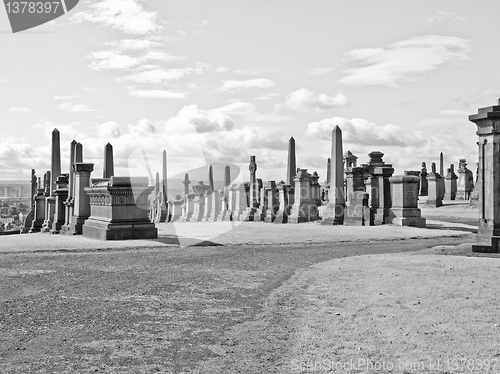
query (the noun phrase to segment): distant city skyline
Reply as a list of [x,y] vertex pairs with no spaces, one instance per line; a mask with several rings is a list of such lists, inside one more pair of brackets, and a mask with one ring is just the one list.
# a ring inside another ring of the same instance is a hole
[[27,32],[11,33],[6,11],[0,10],[0,37],[3,57],[0,61],[0,180],[29,180],[33,168],[40,178],[50,167],[51,132],[56,127],[61,133],[62,172],[68,172],[70,142],[74,139],[83,144],[85,162],[95,162],[94,178],[102,175],[103,151],[106,142],[113,144],[116,175],[147,175],[147,169],[160,173],[162,150],[168,151],[168,175],[180,174],[211,163],[237,164],[246,180],[250,155],[256,156],[258,178],[280,181],[286,178],[287,149],[290,136],[296,139],[297,167],[319,172],[321,181],[326,179],[326,160],[330,156],[331,132],[336,124],[343,130],[344,150],[358,155],[358,164],[368,162],[368,153],[376,149],[384,153],[384,162],[392,163],[399,175],[405,170],[419,170],[422,162],[439,164],[439,153],[444,152],[445,169],[464,158],[475,174],[477,158],[475,125],[467,119],[481,107],[495,105],[500,95],[500,77],[496,47],[499,26],[496,17],[500,4],[491,0],[476,4],[465,1],[388,2],[384,1],[241,1],[102,0],[81,2],[67,15]]

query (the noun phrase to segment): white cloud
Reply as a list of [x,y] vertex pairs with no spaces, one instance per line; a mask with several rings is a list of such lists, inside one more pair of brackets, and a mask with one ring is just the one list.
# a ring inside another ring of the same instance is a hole
[[324,94],[318,94],[305,88],[301,88],[288,95],[284,105],[289,108],[299,111],[306,111],[309,109],[321,110],[322,109],[330,109],[336,107],[341,107],[350,105],[350,99],[342,93],[340,92],[331,97]]
[[134,89],[129,91],[129,95],[134,97],[143,98],[169,99],[183,99],[187,97],[185,93],[179,92],[173,92],[165,90],[160,90]]
[[85,112],[94,111],[87,106],[89,105],[79,103],[65,102],[67,103],[62,103],[57,106],[56,108],[57,110],[61,110],[73,113],[80,112]]
[[9,109],[10,114],[11,113],[24,114],[28,114],[32,112],[33,111],[29,108],[25,107],[13,107]]
[[307,127],[307,135],[314,138],[327,139],[331,139],[332,130],[337,125],[341,128],[343,135],[343,141],[347,143],[356,144],[364,146],[390,146],[405,147],[412,145],[422,144],[424,140],[420,134],[416,132],[404,131],[398,126],[389,124],[380,126],[361,118],[347,119],[340,117],[334,117],[315,122],[309,123]]
[[153,48],[161,46],[161,43],[156,42],[152,40],[146,39],[124,39],[119,41],[114,41],[105,43],[105,45],[111,46],[115,49],[120,51],[127,50],[144,50]]
[[408,39],[390,44],[383,48],[368,48],[352,50],[346,54],[349,59],[366,66],[344,70],[347,75],[339,81],[343,84],[357,86],[372,85],[384,85],[392,87],[399,87],[401,83],[418,81],[426,74],[446,64],[458,63],[472,60],[472,49],[470,41],[456,37],[428,35]]
[[449,116],[454,116],[463,117],[464,119],[468,119],[468,116],[473,113],[469,113],[468,111],[462,110],[451,109],[449,110],[444,110],[440,111],[441,116],[442,115]]
[[270,93],[268,94],[261,95],[255,99],[258,100],[271,100],[277,97],[283,96],[281,94],[277,93]]
[[155,135],[157,131],[155,125],[148,120],[147,119],[143,119],[138,122],[138,123],[133,125],[129,124],[128,127],[129,133],[134,137],[144,137],[153,136]]
[[54,100],[61,100],[65,101],[66,100],[70,100],[75,99],[79,97],[79,95],[72,95],[70,96],[56,96],[55,95]]
[[96,125],[96,127],[98,131],[98,135],[102,138],[118,138],[121,136],[121,132],[118,124],[114,121],[108,121],[108,122]]
[[218,73],[224,73],[230,70],[228,69],[230,68],[224,67],[219,67],[214,70]]
[[8,80],[6,78],[0,77],[0,83],[7,82]]
[[196,105],[190,105],[182,108],[176,117],[171,118],[167,123],[169,125],[177,125],[182,126],[188,124],[194,126],[194,127],[198,133],[227,131],[231,130],[235,125],[228,115],[220,111],[215,110],[209,111],[199,109]]
[[264,78],[257,78],[259,79],[244,80],[242,81],[233,79],[224,81],[223,82],[222,86],[215,90],[213,92],[226,93],[235,93],[252,88],[268,89],[274,87],[275,83],[272,80]]
[[335,70],[332,68],[322,67],[317,68],[309,69],[308,74],[313,75],[322,75],[327,74]]
[[89,4],[89,10],[77,13],[71,17],[72,21],[78,23],[85,21],[117,29],[127,34],[142,35],[156,33],[162,30],[162,26],[159,25],[158,20],[157,13],[152,11],[145,10],[142,5],[143,0],[103,0],[96,3]]
[[276,68],[256,68],[254,69],[237,69],[233,71],[233,73],[245,75],[261,75],[271,73],[280,70]]
[[94,92],[98,91],[98,89],[91,87],[80,87],[81,90],[89,92]]
[[211,112],[220,112],[229,115],[245,115],[252,114],[256,112],[256,108],[254,104],[249,103],[245,102],[236,102],[217,108],[211,110]]
[[115,70],[128,70],[148,62],[154,61],[169,62],[183,59],[183,57],[173,56],[163,52],[151,50],[140,56],[131,56],[112,51],[101,51],[93,52],[87,56],[88,59],[92,59],[91,63],[88,65],[89,69],[96,71]]
[[436,22],[440,23],[446,20],[457,21],[468,21],[468,19],[464,17],[458,15],[454,13],[443,11],[438,11],[436,15],[432,16],[426,16],[425,18],[425,22],[427,23]]
[[119,81],[132,81],[138,83],[151,83],[158,84],[180,79],[188,74],[195,73],[199,74],[207,70],[207,65],[202,64],[198,64],[194,69],[190,67],[181,69],[177,68],[174,69],[156,68],[150,70],[140,71],[130,75],[116,79]]

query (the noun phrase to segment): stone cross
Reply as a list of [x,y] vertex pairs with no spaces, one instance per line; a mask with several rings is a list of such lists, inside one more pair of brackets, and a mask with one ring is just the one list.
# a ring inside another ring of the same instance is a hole
[[189,193],[189,185],[191,182],[189,180],[189,176],[186,172],[184,181],[182,182],[184,185],[184,194],[186,198]]

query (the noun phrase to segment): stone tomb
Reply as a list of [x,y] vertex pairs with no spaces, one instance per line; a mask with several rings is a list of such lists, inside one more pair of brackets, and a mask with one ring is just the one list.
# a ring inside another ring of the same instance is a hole
[[426,219],[421,217],[421,212],[418,206],[418,190],[419,177],[406,175],[400,176],[389,177],[391,188],[392,207],[388,216],[385,221],[386,224],[393,224],[403,226],[426,227]]
[[89,195],[91,216],[86,220],[83,226],[83,236],[94,239],[107,240],[150,239],[156,239],[158,235],[155,225],[148,220],[148,196],[154,187],[148,185],[148,177],[118,177],[112,176],[109,181],[101,180],[90,187],[85,188],[85,192]]

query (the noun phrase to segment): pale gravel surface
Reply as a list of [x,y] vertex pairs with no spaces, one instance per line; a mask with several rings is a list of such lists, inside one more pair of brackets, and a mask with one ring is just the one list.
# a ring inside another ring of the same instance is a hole
[[275,245],[300,243],[315,244],[354,241],[402,240],[416,238],[453,237],[464,235],[470,235],[470,229],[475,227],[468,225],[454,224],[433,220],[428,222],[434,229],[425,229],[387,225],[371,227],[339,226],[323,226],[316,222],[293,225],[289,224],[283,225],[249,222],[181,223],[158,223],[159,240],[98,241],[77,236],[54,235],[42,233],[4,236],[0,236],[0,252],[20,252],[55,251],[80,251],[156,247],[173,247],[195,245],[243,245],[250,244]]

